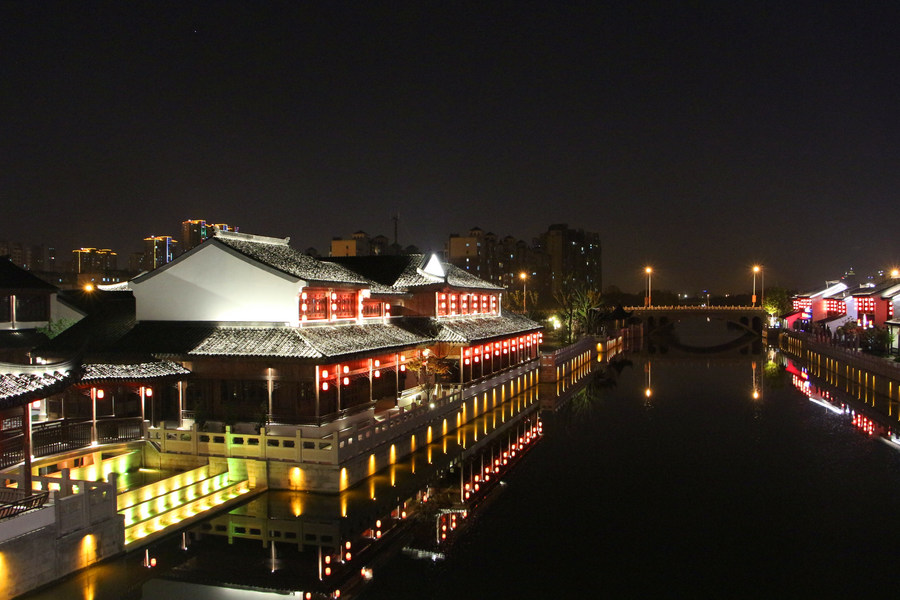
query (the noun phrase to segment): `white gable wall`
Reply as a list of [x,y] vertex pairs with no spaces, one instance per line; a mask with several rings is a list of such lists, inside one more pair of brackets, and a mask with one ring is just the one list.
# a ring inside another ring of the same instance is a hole
[[299,317],[298,292],[305,282],[255,262],[217,244],[204,243],[194,251],[156,271],[132,281],[132,286],[136,304],[136,316],[139,321],[209,321],[260,322],[286,324],[297,324]]

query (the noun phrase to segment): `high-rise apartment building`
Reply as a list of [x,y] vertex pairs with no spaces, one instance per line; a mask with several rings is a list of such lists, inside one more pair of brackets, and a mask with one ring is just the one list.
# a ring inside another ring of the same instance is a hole
[[239,227],[234,227],[223,223],[209,224],[204,220],[198,218],[193,220],[186,220],[182,222],[182,240],[180,253],[183,253],[199,245],[206,240],[213,236],[216,230],[225,231],[238,231]]
[[540,249],[549,257],[549,288],[551,293],[557,292],[565,279],[570,278],[574,281],[585,284],[591,289],[602,290],[602,255],[600,237],[598,233],[569,228],[567,224],[553,224],[539,238]]
[[542,302],[550,299],[545,295],[549,264],[546,256],[537,248],[532,247],[527,241],[508,236],[501,238],[491,232],[485,233],[481,228],[474,227],[464,236],[451,233],[446,250],[447,261],[477,276],[509,289],[518,289],[522,286],[523,274],[530,292],[537,293]]
[[170,262],[175,256],[175,250],[178,242],[170,236],[152,236],[144,239],[144,257],[142,266],[143,270],[152,270]]
[[72,251],[73,255],[72,258],[71,271],[77,274],[96,274],[117,270],[117,254],[110,249],[86,248],[80,248]]

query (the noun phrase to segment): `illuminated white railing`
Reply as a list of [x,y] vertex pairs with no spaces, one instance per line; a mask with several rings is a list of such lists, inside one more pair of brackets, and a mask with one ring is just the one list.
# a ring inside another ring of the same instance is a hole
[[400,438],[433,419],[442,418],[446,413],[456,409],[464,400],[505,383],[527,372],[537,369],[538,361],[534,360],[500,373],[495,376],[464,387],[457,384],[442,384],[440,392],[429,402],[408,407],[399,407],[377,414],[371,409],[349,418],[342,429],[324,429],[319,437],[311,437],[299,427],[294,435],[272,435],[263,427],[258,434],[234,433],[228,426],[224,433],[201,432],[194,424],[190,429],[169,428],[164,422],[160,427],[150,427],[147,438],[158,444],[162,452],[167,453],[254,459],[298,463],[311,463],[337,465],[392,439]]
[[299,429],[294,436],[270,435],[265,428],[261,428],[259,434],[234,433],[227,427],[225,433],[199,432],[196,426],[186,429],[168,428],[164,422],[162,427],[149,429],[147,438],[159,444],[161,452],[169,453],[282,461],[304,463],[338,464],[336,446],[337,432],[329,433],[324,437],[305,437]]

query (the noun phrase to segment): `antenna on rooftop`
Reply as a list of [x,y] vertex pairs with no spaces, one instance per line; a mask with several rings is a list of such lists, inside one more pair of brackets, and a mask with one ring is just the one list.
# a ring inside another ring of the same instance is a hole
[[399,213],[396,213],[392,218],[394,226],[394,238],[393,242],[396,247],[398,244],[398,231]]

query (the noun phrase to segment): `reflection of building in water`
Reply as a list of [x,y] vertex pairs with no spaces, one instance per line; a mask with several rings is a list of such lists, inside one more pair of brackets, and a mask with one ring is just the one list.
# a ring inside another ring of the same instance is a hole
[[[430,442],[423,441],[413,454],[371,475],[366,480],[338,494],[318,494],[295,491],[270,491],[222,515],[211,518],[190,529],[182,541],[190,556],[167,577],[194,583],[213,583],[267,590],[299,591],[313,598],[332,597],[337,589],[343,598],[350,597],[386,557],[406,547],[414,554],[435,558],[441,556],[445,545],[452,542],[470,514],[490,498],[501,477],[540,439],[536,387],[519,390],[513,382],[495,393],[487,392],[477,398],[477,415],[445,435],[435,434]],[[222,562],[232,565],[228,570],[229,581],[221,581]]]

